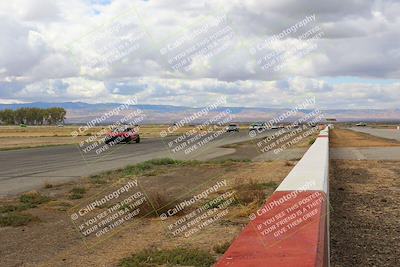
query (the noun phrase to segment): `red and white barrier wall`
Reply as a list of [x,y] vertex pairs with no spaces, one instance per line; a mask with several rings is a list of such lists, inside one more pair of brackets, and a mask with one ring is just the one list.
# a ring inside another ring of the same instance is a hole
[[268,200],[262,208],[250,216],[251,221],[218,262],[215,266],[265,266],[272,267],[329,266],[329,216],[328,201],[329,197],[328,184],[329,156],[329,127],[321,131],[317,139]]

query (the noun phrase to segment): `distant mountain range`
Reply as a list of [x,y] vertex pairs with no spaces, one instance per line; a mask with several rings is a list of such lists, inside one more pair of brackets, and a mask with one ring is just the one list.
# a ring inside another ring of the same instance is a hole
[[[67,116],[66,123],[86,123],[103,115],[108,112],[122,105],[119,103],[111,103],[91,104],[80,102],[63,102],[59,103],[37,102],[32,103],[14,104],[0,104],[0,110],[7,109],[16,109],[26,107],[48,108],[53,107],[61,107],[67,110]],[[195,108],[183,106],[161,105],[131,105],[129,108],[122,111],[117,115],[108,118],[104,123],[108,123],[116,121],[130,113],[134,110],[141,109],[145,115],[142,123],[164,123],[168,124],[179,121],[183,118],[202,110],[204,108]],[[355,121],[400,121],[400,109],[385,110],[383,109],[330,109],[321,111],[326,118],[335,118],[338,122]],[[228,109],[233,116],[235,122],[244,122],[265,121],[283,114],[291,109],[287,108],[263,108],[241,107],[220,107],[211,111],[208,115],[192,121],[192,123],[200,123],[208,117],[214,116],[220,112]],[[309,113],[313,110],[300,110],[295,117],[300,117],[305,114]],[[290,117],[288,121],[296,119],[294,117]]]

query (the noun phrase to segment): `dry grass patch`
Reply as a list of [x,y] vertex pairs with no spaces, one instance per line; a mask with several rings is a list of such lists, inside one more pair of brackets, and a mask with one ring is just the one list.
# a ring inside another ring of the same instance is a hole
[[37,220],[37,218],[31,215],[32,214],[17,212],[7,212],[9,213],[0,214],[0,227],[12,226],[13,227],[23,226],[34,220]]
[[226,242],[217,244],[213,247],[213,251],[218,254],[224,254],[228,249],[233,241],[228,241]]
[[340,129],[336,128],[331,130],[330,137],[330,146],[334,148],[337,147],[387,147],[400,146],[400,142],[395,140],[391,140],[374,136],[368,134],[345,129]]
[[0,207],[0,227],[10,226],[15,227],[27,225],[30,221],[38,221],[38,218],[34,216],[29,213],[25,212],[30,209],[35,208],[42,204],[46,203],[50,201],[49,197],[43,195],[36,191],[33,191],[23,194],[19,197],[19,201],[15,201],[8,203],[3,203]]
[[[40,219],[42,223],[28,223],[25,227],[25,232],[9,227],[2,232],[3,244],[0,244],[0,255],[8,265],[12,266],[24,261],[27,265],[44,266],[118,266],[166,266],[170,265],[209,266],[216,261],[248,222],[248,215],[258,209],[284,177],[288,174],[292,166],[285,166],[285,161],[265,162],[256,162],[229,160],[214,162],[177,161],[170,159],[158,159],[130,166],[119,170],[107,172],[82,179],[77,183],[69,183],[42,190],[52,194],[52,200],[39,204],[29,212]],[[145,191],[154,206],[148,209],[149,213],[156,208],[159,214],[179,202],[203,191],[219,181],[226,180],[227,186],[218,191],[171,218],[162,221],[154,212],[148,216],[135,219],[123,227],[122,231],[104,242],[100,242],[93,250],[86,250],[78,233],[71,223],[65,210],[111,187],[118,181],[125,178],[136,179]],[[228,207],[229,213],[188,238],[182,235],[174,236],[167,230],[169,224],[224,193],[235,189],[237,201]],[[81,199],[69,199],[72,189],[77,187],[86,188]],[[184,254],[198,260],[190,261]],[[187,250],[195,254],[187,254]],[[26,253],[16,253],[22,250]],[[202,255],[201,259],[195,255]]]
[[206,267],[211,266],[215,261],[214,257],[208,252],[204,251],[194,248],[179,248],[162,250],[158,250],[154,248],[146,249],[135,254],[130,257],[123,259],[119,264],[119,266],[124,267],[129,267],[162,266],[183,266]]
[[70,193],[69,198],[72,199],[79,199],[83,198],[83,197],[86,192],[86,188],[82,187],[73,187],[70,191]]

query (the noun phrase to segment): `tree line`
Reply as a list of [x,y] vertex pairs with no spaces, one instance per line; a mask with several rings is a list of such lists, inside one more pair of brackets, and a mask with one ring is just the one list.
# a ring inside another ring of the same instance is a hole
[[53,107],[45,109],[39,108],[21,108],[14,110],[10,109],[0,110],[0,120],[1,124],[12,125],[24,124],[31,125],[50,125],[54,124],[63,123],[65,119],[66,113],[66,109],[57,107]]

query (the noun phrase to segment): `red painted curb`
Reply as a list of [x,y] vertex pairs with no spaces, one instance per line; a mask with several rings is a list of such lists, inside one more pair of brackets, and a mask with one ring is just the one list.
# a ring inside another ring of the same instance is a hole
[[326,194],[322,191],[305,191],[299,193],[295,191],[279,191],[274,193],[266,203],[263,208],[259,210],[255,219],[248,224],[240,235],[233,243],[224,255],[215,266],[264,266],[277,267],[328,266],[327,229],[327,207]]

